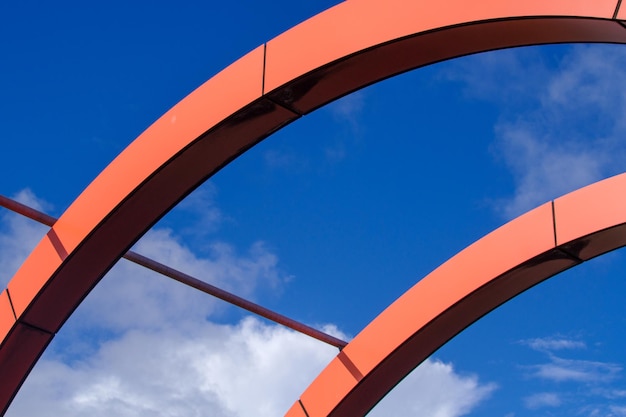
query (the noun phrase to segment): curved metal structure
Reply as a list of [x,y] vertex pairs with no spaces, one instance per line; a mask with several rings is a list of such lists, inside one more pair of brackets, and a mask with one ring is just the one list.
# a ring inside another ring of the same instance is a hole
[[622,174],[581,189],[543,205],[519,217],[472,244],[425,277],[393,303],[354,338],[313,382],[289,411],[287,417],[352,416],[363,416],[390,390],[415,367],[463,329],[496,307],[547,278],[599,255],[626,245],[626,200],[622,197],[626,186],[626,174]]
[[[165,114],[132,143],[88,187],[58,220],[34,250],[0,296],[0,410],[5,410],[38,357],[75,308],[127,249],[173,206],[206,179],[256,143],[306,113],[355,90],[388,77],[422,66],[471,53],[516,46],[563,42],[626,42],[626,28],[620,19],[626,19],[626,6],[620,8],[620,0],[495,0],[469,3],[463,0],[429,3],[395,0],[348,0],[293,28],[251,52],[202,85]],[[473,266],[477,277],[467,281],[437,278],[449,272],[436,272],[396,302],[342,351],[300,399],[310,416],[362,415],[418,362],[412,356],[422,357],[493,307],[548,276],[579,262],[587,252],[593,255],[625,244],[620,240],[624,219],[619,216],[600,218],[601,209],[623,208],[608,195],[623,179],[609,181],[609,190],[597,194],[608,203],[597,209],[588,202],[579,208],[566,200],[579,193],[555,202],[556,218],[550,216],[550,206],[544,206],[493,233],[500,238],[485,238],[450,261]],[[421,316],[410,325],[388,328],[389,320],[400,317]],[[569,218],[585,218],[590,227],[564,226]],[[504,239],[510,248],[520,248],[505,256],[501,247],[491,246]],[[538,244],[526,232],[531,225],[542,237]],[[557,242],[546,232],[557,218]],[[305,414],[299,401],[288,414],[292,416]],[[455,287],[441,289],[440,279]],[[505,296],[489,288],[503,287]],[[605,182],[591,189],[605,190]],[[424,291],[435,299],[415,294]]]

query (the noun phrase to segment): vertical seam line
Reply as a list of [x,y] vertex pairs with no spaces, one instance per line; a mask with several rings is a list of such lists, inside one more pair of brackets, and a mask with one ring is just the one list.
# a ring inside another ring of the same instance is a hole
[[10,289],[6,288],[6,291],[9,302],[13,315],[15,319],[16,322],[17,320],[17,315],[16,315],[12,300],[10,295],[9,290]]
[[266,71],[266,67],[267,47],[267,43],[263,43],[263,61],[262,80],[262,96],[265,95],[265,85]]
[[613,19],[616,19],[619,12],[622,0],[618,0],[615,11],[613,15]]
[[552,215],[553,230],[554,242],[554,246],[557,247],[557,230],[556,221],[555,208],[555,204],[554,200],[551,201]]
[[299,399],[298,398],[298,403],[299,403],[306,417],[309,417],[309,415],[306,410],[306,409],[303,404],[301,400]]

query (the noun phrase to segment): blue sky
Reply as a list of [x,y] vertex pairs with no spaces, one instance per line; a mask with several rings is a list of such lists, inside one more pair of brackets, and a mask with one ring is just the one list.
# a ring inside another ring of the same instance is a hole
[[[626,49],[620,46],[561,45],[501,51],[458,59],[404,74],[350,95],[288,126],[222,170],[155,226],[135,247],[137,251],[329,332],[350,338],[414,283],[464,247],[524,211],[581,186],[624,171],[626,145]],[[258,45],[329,6],[334,2],[240,1],[220,4],[111,1],[101,7],[80,2],[9,2],[0,5],[0,120],[3,140],[0,191],[58,216],[113,158],[160,115],[212,75]],[[268,323],[126,262],[119,263],[70,319],[31,374],[7,415],[232,416],[274,416],[283,413],[336,352],[334,348]],[[624,251],[617,251],[549,280],[494,311],[451,341],[407,378],[370,414],[378,416],[626,416],[624,272]],[[0,214],[0,283],[4,285],[46,229],[3,210]]]

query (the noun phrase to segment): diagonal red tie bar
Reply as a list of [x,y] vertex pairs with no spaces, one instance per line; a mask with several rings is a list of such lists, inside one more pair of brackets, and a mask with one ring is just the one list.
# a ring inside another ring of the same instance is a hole
[[[198,279],[133,251],[127,251],[123,258],[198,290],[223,300],[229,303],[279,324],[341,349],[346,346],[347,342],[325,333],[285,316]],[[57,219],[35,209],[4,196],[0,195],[0,206],[50,227],[55,223]]]

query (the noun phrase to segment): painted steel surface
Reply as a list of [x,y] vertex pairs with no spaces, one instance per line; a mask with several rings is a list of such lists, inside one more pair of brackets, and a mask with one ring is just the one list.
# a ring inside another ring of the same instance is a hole
[[[451,0],[447,2],[348,0],[295,27],[253,51],[205,83],[161,117],[114,160],[71,205],[34,250],[0,296],[0,369],[4,386],[0,391],[0,410],[5,411],[16,391],[51,339],[90,290],[139,237],[194,188],[253,145],[304,114],[357,89],[408,70],[458,56],[506,47],[565,42],[603,42],[626,43],[625,12],[617,0],[528,0],[521,2],[490,0],[469,3],[463,0]],[[621,207],[618,201],[578,206],[567,202],[575,195],[554,201],[556,219],[562,211],[562,228],[557,221],[558,250],[554,249],[554,236],[548,236],[551,208],[545,205],[506,226],[451,259],[477,275],[448,293],[436,280],[450,279],[445,264],[389,308],[344,349],[301,398],[309,417],[328,415],[361,415],[417,363],[403,346],[419,346],[422,357],[488,310],[478,308],[485,302],[494,307],[534,283],[579,262],[575,256],[587,257],[621,246],[621,226],[624,221],[611,207]],[[517,249],[484,272],[473,259],[483,259],[490,250],[503,251],[492,243],[500,240]],[[388,317],[421,316],[410,328],[383,327]],[[615,187],[602,182],[590,191],[600,201],[607,197],[603,187]],[[417,290],[432,295],[424,306],[401,300],[422,300]],[[527,239],[528,227],[544,236],[539,240]],[[496,296],[487,289],[502,286],[507,297]],[[614,214],[597,220],[598,210]],[[335,381],[327,388],[321,385],[325,379]],[[575,222],[575,218],[584,219],[585,228]],[[300,415],[295,406],[289,415]],[[367,396],[366,406],[357,403]]]
[[290,411],[290,417],[299,415],[298,407],[305,411],[308,417],[329,416],[362,416],[415,367],[456,334],[475,321],[504,302],[551,276],[601,254],[626,245],[626,201],[622,198],[626,183],[626,174],[622,174],[581,189],[543,205],[521,216],[484,237],[462,251],[424,278],[392,304],[353,339],[309,387]]

